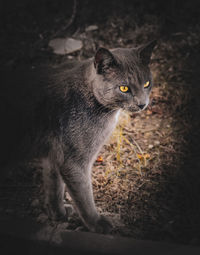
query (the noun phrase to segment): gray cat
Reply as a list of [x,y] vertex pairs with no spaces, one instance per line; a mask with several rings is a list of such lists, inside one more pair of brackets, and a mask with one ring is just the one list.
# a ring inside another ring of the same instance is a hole
[[13,78],[13,84],[9,85],[5,82],[1,89],[1,117],[2,121],[1,130],[1,165],[8,165],[8,161],[14,165],[18,162],[32,162],[37,160],[38,167],[42,168],[44,180],[45,202],[45,208],[50,218],[55,219],[66,216],[67,211],[63,202],[65,185],[74,203],[75,208],[85,225],[91,231],[105,233],[109,232],[112,226],[109,220],[97,212],[93,197],[91,178],[91,169],[100,149],[115,127],[119,110],[123,109],[133,112],[138,112],[146,108],[149,102],[149,96],[152,86],[152,77],[148,66],[155,43],[155,40],[147,45],[137,48],[118,48],[110,51],[104,48],[100,48],[92,59],[76,63],[70,68],[65,65],[55,68],[50,68],[46,71],[40,69],[40,75],[36,67],[30,74],[18,71],[18,76],[23,77],[23,82],[18,82],[18,78]]

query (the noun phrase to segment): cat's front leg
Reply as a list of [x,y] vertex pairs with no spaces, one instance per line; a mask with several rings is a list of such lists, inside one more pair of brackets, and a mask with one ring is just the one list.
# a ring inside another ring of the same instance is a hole
[[77,165],[70,168],[68,166],[62,171],[62,175],[67,187],[69,193],[73,200],[76,209],[81,218],[88,229],[93,232],[104,233],[109,233],[112,228],[111,222],[104,216],[99,214],[96,209],[94,201],[92,188],[91,177],[91,171],[87,169],[81,168],[82,167]]
[[51,163],[51,161],[47,158],[41,159],[43,176],[44,201],[44,208],[46,212],[51,220],[62,220],[60,219],[66,220],[69,215],[70,208],[66,206],[65,206],[63,201],[64,199],[65,185],[63,181],[59,171],[55,165]]

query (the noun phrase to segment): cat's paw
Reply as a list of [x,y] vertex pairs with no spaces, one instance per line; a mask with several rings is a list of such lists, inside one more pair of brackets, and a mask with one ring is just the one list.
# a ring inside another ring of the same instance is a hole
[[98,220],[96,222],[95,227],[95,231],[93,231],[99,233],[104,234],[109,234],[113,228],[111,221],[106,217],[102,215],[100,215]]
[[67,218],[75,214],[76,214],[76,213],[72,205],[70,204],[64,203],[64,206]]
[[53,221],[66,221],[68,217],[67,218],[67,214],[65,208],[63,207],[61,211],[60,207],[58,210],[57,208],[55,209],[49,210],[48,213],[49,218]]
[[66,221],[68,217],[66,208],[65,207],[63,204],[59,204],[58,206],[52,206],[52,204],[50,205],[51,204],[46,204],[45,206],[46,214],[47,214],[49,219],[52,221]]

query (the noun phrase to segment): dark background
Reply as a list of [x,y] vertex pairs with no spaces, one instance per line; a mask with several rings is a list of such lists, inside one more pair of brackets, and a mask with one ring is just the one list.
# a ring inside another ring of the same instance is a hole
[[[49,0],[33,1],[35,0],[7,1],[1,0],[0,7],[0,13],[1,21],[0,25],[1,37],[1,62],[10,59],[15,62],[19,61],[35,61],[42,56],[46,56],[45,52],[49,39],[58,36],[71,36],[76,32],[82,32],[86,26],[94,23],[104,30],[104,34],[100,33],[99,37],[96,41],[97,46],[101,42],[105,45],[111,45],[116,47],[121,44],[114,39],[122,37],[123,43],[137,45],[145,42],[145,40],[159,38],[157,39],[168,40],[174,32],[184,32],[193,27],[199,25],[199,1],[171,1],[160,1],[156,0],[150,1],[141,1],[137,0],[129,1],[104,1],[106,0],[99,1],[95,0],[77,1],[75,13],[75,17],[71,25],[68,24],[73,13],[73,0],[66,1],[62,0],[55,1]],[[135,38],[127,38],[123,35],[130,27],[134,31],[136,26],[140,27],[145,23],[152,24],[156,22],[159,23],[158,30],[153,32],[149,35],[147,30],[143,37]],[[111,16],[114,22],[116,18],[123,20],[118,28],[118,32],[114,31],[115,35],[111,32],[109,37],[106,30],[111,28]]]
[[[21,1],[1,0],[0,5],[0,69],[16,70],[20,66],[33,66],[45,63],[55,64],[67,59],[67,56],[58,56],[54,55],[48,45],[49,41],[56,37],[76,36],[84,33],[86,27],[95,23],[99,28],[93,35],[89,34],[83,39],[84,45],[83,50],[71,54],[73,58],[81,60],[93,56],[96,48],[103,46],[110,48],[119,47],[128,47],[140,45],[154,39],[158,39],[157,53],[154,60],[159,67],[159,59],[164,59],[165,65],[160,65],[160,72],[169,81],[169,69],[171,64],[175,73],[181,70],[181,83],[178,89],[184,90],[187,100],[181,106],[171,105],[169,100],[169,107],[173,113],[176,120],[181,119],[184,136],[184,147],[179,148],[182,154],[171,169],[177,169],[176,179],[167,178],[157,202],[162,197],[163,204],[169,204],[169,200],[177,206],[178,214],[182,213],[174,226],[166,226],[167,237],[157,230],[150,230],[152,225],[142,233],[132,235],[136,238],[175,242],[196,245],[200,244],[200,159],[199,131],[200,125],[200,80],[199,76],[200,66],[200,1],[159,1],[154,0],[114,1],[96,0],[76,1],[76,9],[73,9],[74,1],[60,0],[56,1],[50,0],[27,0]],[[170,217],[177,215],[175,211],[170,213]],[[174,88],[169,88],[172,96]],[[144,220],[144,225],[148,225],[148,220]]]

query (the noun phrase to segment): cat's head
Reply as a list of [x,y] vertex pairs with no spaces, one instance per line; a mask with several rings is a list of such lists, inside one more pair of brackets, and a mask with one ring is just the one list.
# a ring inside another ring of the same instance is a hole
[[133,112],[137,112],[142,110],[146,108],[149,102],[149,96],[152,86],[152,76],[149,68],[149,64],[152,52],[156,43],[157,42],[153,41],[146,45],[136,48],[118,48],[110,51],[104,48],[100,48],[96,53],[94,58],[95,76],[93,83],[93,88],[94,94],[98,101],[103,105],[109,108],[113,109],[117,109],[122,108]]

